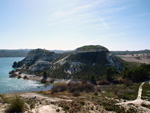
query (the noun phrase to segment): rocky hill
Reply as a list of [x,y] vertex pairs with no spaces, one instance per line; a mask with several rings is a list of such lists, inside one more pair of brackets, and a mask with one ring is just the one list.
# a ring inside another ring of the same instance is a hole
[[47,71],[47,72],[50,77],[59,78],[69,78],[72,76],[74,76],[74,78],[88,78],[88,75],[93,74],[96,76],[100,76],[105,74],[106,72],[106,68],[109,67],[115,67],[117,71],[119,71],[123,68],[119,59],[111,55],[111,54],[108,49],[102,46],[96,45],[98,46],[89,45],[91,46],[85,46],[78,48],[72,52],[61,53],[57,53],[51,52],[47,50],[39,49],[33,50],[28,53],[27,57],[26,57],[21,61],[17,63],[15,62],[13,66],[14,67],[19,67],[23,70],[21,71],[26,71],[31,73],[35,73],[39,75],[42,75],[43,72]]

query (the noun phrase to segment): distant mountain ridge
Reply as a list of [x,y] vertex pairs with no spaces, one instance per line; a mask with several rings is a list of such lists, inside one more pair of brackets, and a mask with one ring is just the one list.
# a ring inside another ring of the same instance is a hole
[[144,49],[146,50],[133,51],[127,51],[129,50],[125,51],[111,51],[112,55],[126,55],[139,54],[150,54],[150,50],[148,49]]
[[[15,50],[11,49],[13,50],[5,49],[0,49],[0,57],[26,57],[27,56],[29,51],[33,49],[13,49]],[[125,55],[140,54],[150,54],[150,50],[148,49],[144,49],[146,50],[132,51],[127,51],[129,50],[125,51],[109,51],[113,54],[111,55]],[[61,53],[74,51],[72,50],[47,50],[50,51],[57,53]],[[88,48],[83,48],[86,49],[90,49]]]
[[[13,49],[15,50],[11,49],[13,50],[5,49],[0,49],[0,57],[25,57],[29,54],[27,53],[33,49]],[[56,53],[62,53],[72,51],[70,50],[50,50],[48,51],[52,51]]]
[[0,57],[26,57],[28,53],[30,50],[31,49],[23,49],[13,50],[1,49],[0,52]]

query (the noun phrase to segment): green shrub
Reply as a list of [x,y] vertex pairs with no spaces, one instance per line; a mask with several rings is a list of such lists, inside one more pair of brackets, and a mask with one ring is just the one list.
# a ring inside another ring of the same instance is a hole
[[125,109],[122,107],[114,104],[116,103],[116,102],[112,100],[102,100],[104,101],[99,104],[101,105],[108,111],[115,111],[117,113],[125,113]]

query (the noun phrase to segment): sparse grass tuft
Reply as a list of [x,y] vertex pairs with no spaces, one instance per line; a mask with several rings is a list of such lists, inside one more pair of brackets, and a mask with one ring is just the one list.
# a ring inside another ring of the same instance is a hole
[[15,113],[19,112],[19,113],[24,111],[25,105],[25,104],[24,100],[19,97],[20,96],[15,96],[12,100],[11,98],[10,104],[11,105],[7,108],[6,113]]

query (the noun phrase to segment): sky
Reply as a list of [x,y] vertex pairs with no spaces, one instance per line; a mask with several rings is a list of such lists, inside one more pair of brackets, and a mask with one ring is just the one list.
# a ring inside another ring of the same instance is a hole
[[150,49],[150,0],[0,0],[0,49],[33,49],[40,48],[52,50],[72,50],[78,47],[86,45],[100,45],[104,46],[110,50],[135,50]]

